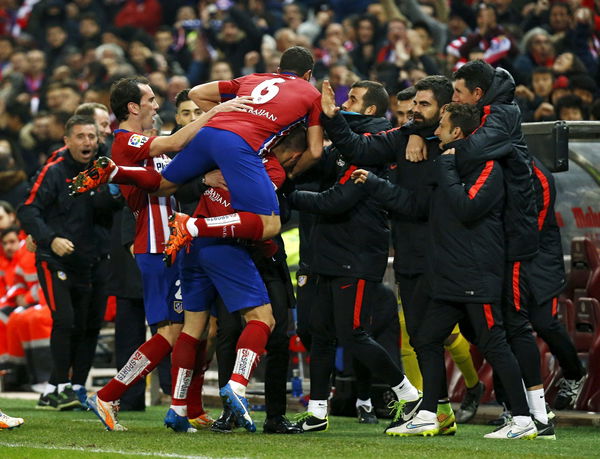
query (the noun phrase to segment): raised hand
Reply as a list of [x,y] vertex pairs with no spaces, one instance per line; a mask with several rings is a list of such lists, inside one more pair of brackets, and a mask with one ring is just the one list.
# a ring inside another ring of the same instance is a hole
[[339,110],[335,103],[335,97],[334,92],[328,80],[323,80],[322,91],[321,103],[323,112],[327,117],[332,118]]

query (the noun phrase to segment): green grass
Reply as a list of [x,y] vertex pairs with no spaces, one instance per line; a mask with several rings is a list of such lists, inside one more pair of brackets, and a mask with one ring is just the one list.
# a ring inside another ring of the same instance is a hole
[[[50,412],[35,410],[33,401],[0,399],[0,407],[8,414],[25,418],[26,423],[18,429],[0,432],[0,458],[93,458],[154,456],[159,457],[241,457],[264,458],[318,458],[351,457],[384,459],[391,457],[434,457],[448,459],[483,457],[503,458],[544,457],[600,457],[600,430],[589,427],[558,427],[558,441],[531,441],[485,440],[481,437],[491,429],[487,426],[459,426],[459,433],[454,437],[412,438],[390,437],[382,434],[385,422],[375,425],[360,425],[352,418],[331,417],[329,430],[325,432],[290,436],[280,435],[251,434],[241,431],[228,435],[202,431],[195,434],[176,434],[162,426],[162,419],[166,411],[166,407],[151,407],[145,412],[123,412],[120,421],[129,428],[129,432],[106,432],[91,412]],[[263,413],[255,413],[254,417],[260,427],[264,417]]]

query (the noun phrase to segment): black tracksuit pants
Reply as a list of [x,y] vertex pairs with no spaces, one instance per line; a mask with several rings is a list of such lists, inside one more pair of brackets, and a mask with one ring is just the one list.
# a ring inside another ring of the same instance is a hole
[[297,319],[297,334],[305,348],[310,352],[312,341],[310,330],[311,312],[313,307],[316,302],[317,294],[317,280],[318,276],[314,274],[309,274],[299,270],[296,275],[297,281],[296,297],[297,297],[296,307]]
[[[268,292],[276,324],[266,345],[265,392],[266,416],[271,417],[286,414],[289,350],[289,338],[288,334],[289,318],[289,290],[285,279],[275,271],[279,271],[277,267],[273,266],[273,271],[270,275],[260,270]],[[240,312],[229,313],[222,301],[218,297],[217,304],[218,325],[216,353],[218,364],[219,387],[225,386],[229,380],[234,367],[236,356],[236,344],[244,326]]]
[[319,275],[317,279],[317,298],[311,312],[310,330],[312,338],[310,370],[311,380],[311,400],[327,400],[330,392],[330,379],[334,369],[336,345],[340,345],[373,374],[391,386],[397,385],[405,378],[398,361],[394,361],[387,351],[371,337],[371,322],[374,293],[380,283],[349,277],[335,277]]
[[47,302],[50,308],[53,321],[50,343],[53,365],[53,369],[49,380],[50,384],[56,385],[69,382],[69,371],[73,365],[74,370],[79,365],[90,365],[88,349],[83,340],[84,333],[88,328],[99,329],[97,322],[97,311],[91,311],[91,302],[92,288],[90,271],[78,272],[59,269],[44,261],[36,262],[39,280]]
[[462,333],[479,349],[501,379],[513,408],[513,416],[528,416],[529,412],[518,363],[507,342],[502,322],[500,305],[488,304],[462,303],[446,301],[442,302],[433,300],[428,307],[427,313],[416,334],[412,339],[423,377],[423,399],[421,409],[436,413],[439,395],[440,379],[444,378],[444,341],[450,334],[455,325],[459,323]]

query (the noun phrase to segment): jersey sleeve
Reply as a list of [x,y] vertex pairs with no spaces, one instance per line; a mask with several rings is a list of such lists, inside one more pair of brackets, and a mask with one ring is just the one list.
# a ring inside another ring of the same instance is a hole
[[219,86],[219,91],[222,102],[235,98],[239,90],[241,83],[242,83],[241,78],[237,78],[237,79],[225,81],[219,81],[218,88]]
[[114,143],[111,151],[113,161],[118,165],[136,165],[141,161],[151,158],[150,153],[150,145],[157,136],[147,137],[141,134],[134,133],[130,133],[126,136],[119,136],[119,141]]

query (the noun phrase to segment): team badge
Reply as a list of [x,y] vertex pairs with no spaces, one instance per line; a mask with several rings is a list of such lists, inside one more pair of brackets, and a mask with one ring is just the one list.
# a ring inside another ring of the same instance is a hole
[[63,281],[65,281],[67,280],[67,276],[65,272],[61,271],[58,271],[57,274],[58,278]]
[[174,310],[176,313],[181,314],[183,311],[183,305],[182,301],[174,301]]
[[346,163],[345,162],[342,158],[338,158],[336,162],[337,166],[342,167],[344,167]]
[[306,283],[308,279],[309,278],[305,275],[300,275],[297,280],[297,284],[299,287],[303,287]]
[[149,138],[142,135],[136,134],[132,134],[128,141],[128,145],[131,146],[138,148],[142,147],[147,141],[148,139]]

